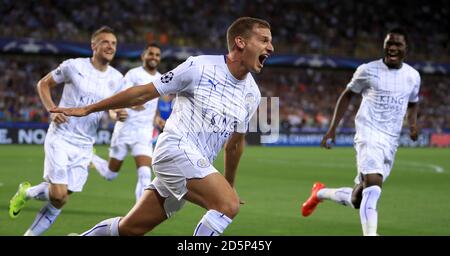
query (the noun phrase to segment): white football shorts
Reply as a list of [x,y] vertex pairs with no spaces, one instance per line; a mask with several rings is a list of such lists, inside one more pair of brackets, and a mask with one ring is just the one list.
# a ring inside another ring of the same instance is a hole
[[109,157],[117,159],[123,161],[128,153],[129,148],[133,157],[142,155],[145,156],[152,157],[152,134],[153,130],[145,128],[138,128],[132,131],[129,129],[125,130],[125,127],[117,131],[115,130],[112,135],[111,144],[109,151]]
[[373,174],[377,173],[383,176],[383,183],[390,174],[392,168],[394,163],[395,154],[397,150],[397,146],[392,145],[388,143],[374,142],[363,141],[359,141],[354,143],[354,147],[356,151],[357,169],[357,175],[355,178],[355,183],[358,184],[362,181],[361,178],[361,174],[365,175],[368,174]]
[[191,146],[187,145],[184,141],[168,136],[161,135],[158,140],[154,153],[154,157],[152,163],[153,170],[156,176],[148,188],[157,190],[160,195],[166,199],[165,208],[167,216],[169,217],[183,206],[186,200],[182,199],[187,192],[187,179],[203,178],[210,174],[214,173],[218,171],[207,159]]
[[81,192],[85,183],[87,182],[89,164],[92,158],[93,151],[92,150],[92,145],[74,145],[68,142],[58,135],[47,134],[44,145],[45,154],[44,167],[44,173],[43,178],[47,181],[53,184],[65,184],[68,186],[68,190],[75,192]]

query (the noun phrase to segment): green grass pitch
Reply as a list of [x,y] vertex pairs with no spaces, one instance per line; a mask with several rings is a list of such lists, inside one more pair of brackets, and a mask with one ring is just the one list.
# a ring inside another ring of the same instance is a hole
[[[301,148],[293,147],[247,147],[241,162],[237,177],[237,189],[245,204],[224,235],[272,235],[276,236],[361,235],[358,211],[330,202],[321,203],[314,214],[307,218],[301,216],[300,205],[308,196],[313,182],[318,181],[324,182],[328,187],[353,186],[353,179],[355,175],[355,156],[353,148],[336,148],[330,150],[308,147]],[[390,176],[384,185],[378,206],[379,218],[378,230],[381,235],[395,236],[400,235],[450,235],[450,149],[418,148],[400,148],[397,153],[395,164]],[[111,182],[104,180],[92,169],[83,192],[72,194],[62,213],[51,228],[45,235],[64,235],[74,232],[81,233],[104,219],[125,214],[134,204],[134,193],[136,174],[133,160],[128,156],[118,178]],[[22,235],[31,224],[43,202],[29,201],[18,219],[10,220],[8,214],[9,199],[15,192],[19,183],[26,180],[36,184],[42,181],[44,152],[43,146],[7,145],[0,147],[0,235]],[[172,218],[156,228],[150,235],[192,235],[194,228],[205,211],[197,206],[188,204]],[[107,157],[107,146],[97,146],[97,153],[103,157]],[[215,165],[219,170],[223,170],[223,161],[220,156]]]

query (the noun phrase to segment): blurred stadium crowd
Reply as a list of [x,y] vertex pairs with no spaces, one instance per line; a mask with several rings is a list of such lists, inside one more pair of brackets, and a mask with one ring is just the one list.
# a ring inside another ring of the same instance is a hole
[[277,53],[314,53],[330,56],[339,56],[363,58],[373,58],[380,53],[381,40],[388,29],[398,25],[405,26],[414,45],[409,59],[442,61],[449,60],[448,19],[449,4],[447,0],[424,1],[404,0],[351,1],[329,0],[325,1],[307,0],[262,0],[250,1],[228,0],[213,0],[209,1],[195,0],[177,1],[173,0],[157,1],[138,0],[120,1],[94,0],[55,0],[25,1],[3,0],[0,7],[0,19],[2,26],[0,37],[31,37],[37,39],[54,39],[70,41],[87,42],[90,38],[90,33],[99,27],[99,21],[110,26],[116,30],[119,42],[129,42],[158,41],[164,45],[224,49],[225,45],[224,36],[228,25],[237,17],[245,15],[269,19],[273,29],[274,43]]
[[[363,59],[381,58],[382,39],[387,29],[397,25],[405,26],[410,35],[411,47],[408,60],[449,62],[448,18],[449,2],[445,0],[429,1],[396,1],[392,3],[387,0],[369,1],[341,1],[337,0],[321,1],[306,0],[254,1],[223,0],[205,1],[196,0],[176,1],[149,1],[143,0],[121,1],[91,0],[58,0],[24,1],[2,0],[0,6],[0,38],[29,38],[89,43],[91,32],[103,25],[108,25],[115,29],[119,43],[148,42],[155,41],[164,46],[187,46],[209,49],[225,49],[225,31],[230,22],[239,16],[247,15],[265,18],[271,22],[276,53],[305,54],[352,57]],[[322,69],[266,67],[257,77],[264,97],[280,97],[280,117],[282,130],[294,132],[304,128],[328,126],[337,98],[351,78],[353,70],[332,70]],[[23,121],[48,122],[48,115],[44,110],[35,89],[36,82],[68,56],[37,56],[0,55],[0,122]],[[438,129],[450,129],[450,76],[422,75],[420,126]],[[124,73],[131,67],[128,60],[117,60],[112,64]],[[353,127],[354,110],[343,119],[344,127]],[[359,102],[355,101],[353,106],[355,110]]]
[[[351,79],[353,70],[340,70],[284,68],[266,67],[261,74],[255,76],[261,88],[262,95],[268,97],[280,97],[280,118],[281,124],[280,128],[284,131],[296,132],[300,129],[315,127],[320,128],[326,128],[332,115],[334,106],[340,93]],[[48,122],[48,113],[43,108],[35,89],[38,80],[45,74],[56,67],[62,59],[50,58],[26,58],[10,56],[0,60],[0,69],[4,73],[0,77],[0,121],[25,121]],[[450,76],[441,76],[423,75],[422,80],[419,125],[426,128],[443,129],[450,129]],[[353,127],[353,119],[360,100],[355,100],[352,107],[355,111],[348,111],[343,120],[343,127]],[[130,64],[123,60],[117,60],[114,66],[125,73],[129,68]],[[55,91],[55,98],[58,98],[58,91]],[[106,119],[104,125],[108,124]]]

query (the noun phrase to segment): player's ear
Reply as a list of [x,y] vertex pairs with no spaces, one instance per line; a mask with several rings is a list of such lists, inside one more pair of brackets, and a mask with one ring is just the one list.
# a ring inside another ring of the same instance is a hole
[[243,37],[239,36],[235,37],[235,44],[236,46],[239,50],[243,50],[246,44],[246,43]]
[[94,51],[96,46],[96,43],[93,39],[91,42],[91,47],[92,51]]

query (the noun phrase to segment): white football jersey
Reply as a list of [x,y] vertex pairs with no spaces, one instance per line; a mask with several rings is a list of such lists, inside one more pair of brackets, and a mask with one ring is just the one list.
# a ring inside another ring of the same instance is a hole
[[[64,87],[62,96],[58,106],[67,108],[80,107],[94,103],[111,96],[120,90],[122,85],[122,74],[111,66],[108,66],[106,71],[103,72],[95,69],[91,62],[90,58],[77,58],[75,59],[69,59],[61,63],[58,68],[51,72],[52,78],[59,84],[64,82]],[[62,138],[73,144],[80,145],[91,145],[95,142],[96,132],[103,112],[96,112],[84,117],[68,117],[68,122],[58,125],[53,122],[50,124],[47,136],[58,135]]]
[[[151,134],[153,130],[153,122],[155,115],[157,107],[158,99],[156,98],[145,103],[143,106],[144,109],[138,110],[140,109],[135,110],[131,108],[127,108],[128,118],[123,122],[117,121],[115,125],[114,132],[122,131],[120,133],[127,132],[132,132],[136,129],[148,129],[148,132]],[[142,66],[131,69],[127,72],[124,78],[123,90],[133,86],[147,84],[155,80],[160,78],[161,74],[158,72],[154,75],[149,74]]]
[[418,102],[419,98],[420,80],[420,76],[418,72],[408,64],[404,63],[400,69],[389,69],[382,59],[359,66],[355,72],[351,81],[347,86],[354,92],[362,94],[362,101],[355,119],[355,124],[356,130],[355,141],[362,140],[376,140],[380,138],[386,139],[393,143],[397,143],[402,127],[403,121],[407,108],[409,102]]
[[161,95],[172,93],[177,94],[172,112],[165,126],[164,131],[159,137],[155,152],[156,155],[159,146],[164,147],[164,143],[159,143],[169,136],[172,140],[177,140],[179,145],[188,146],[202,155],[212,163],[231,134],[235,132],[245,133],[250,119],[258,107],[261,97],[259,89],[254,79],[250,73],[242,80],[236,79],[230,72],[226,64],[226,55],[205,55],[203,56],[191,57],[171,71],[166,73],[159,79],[154,81],[154,85]]

